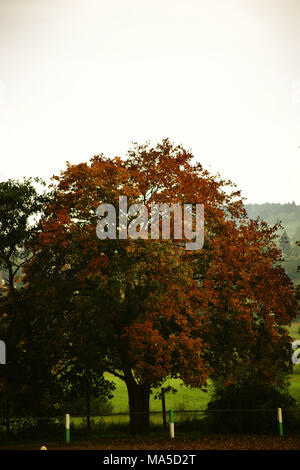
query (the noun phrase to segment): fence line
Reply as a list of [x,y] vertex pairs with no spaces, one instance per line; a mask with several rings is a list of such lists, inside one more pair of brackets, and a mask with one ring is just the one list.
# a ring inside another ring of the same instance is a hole
[[[168,418],[170,437],[174,438],[175,434],[174,430],[185,433],[197,432],[203,434],[217,433],[222,434],[269,434],[283,436],[283,429],[285,434],[295,434],[300,435],[300,408],[269,408],[267,409],[233,409],[217,410],[213,409],[183,410],[169,410]],[[66,442],[70,442],[70,431],[75,433],[89,431],[93,428],[100,435],[107,432],[128,432],[127,428],[130,422],[130,415],[149,415],[150,430],[157,432],[162,429],[166,432],[166,420],[155,420],[155,416],[165,417],[162,410],[145,412],[141,411],[135,412],[125,411],[112,413],[80,414],[68,414],[38,417],[33,416],[21,417],[6,417],[0,418],[0,431],[3,435],[6,426],[7,435],[13,435],[20,438],[33,433],[40,436],[42,432],[51,432],[58,436],[65,429]],[[127,417],[116,422],[113,418]],[[80,423],[78,419],[85,420]]]
[[[277,412],[278,408],[274,408],[272,409],[209,409],[187,410],[178,410],[174,409],[174,413],[178,414],[189,413],[203,413],[207,414],[214,413],[232,413],[267,412]],[[120,416],[141,415],[150,414],[148,415],[159,414],[163,414],[162,410],[154,410],[149,412],[137,411],[132,412],[128,411],[111,413],[83,414],[79,414],[75,413],[71,416],[74,418],[84,418],[88,417],[93,418],[101,417]],[[8,421],[29,420],[37,420],[65,419],[65,413],[60,415],[42,417],[28,416],[18,416],[4,417],[0,420],[0,424]],[[296,411],[300,412],[300,408],[283,408],[283,411]]]

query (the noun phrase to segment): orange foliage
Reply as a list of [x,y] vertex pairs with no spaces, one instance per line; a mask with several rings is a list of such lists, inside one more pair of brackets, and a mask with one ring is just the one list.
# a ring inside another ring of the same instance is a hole
[[[240,194],[231,182],[217,179],[204,170],[199,163],[193,163],[193,155],[180,146],[174,147],[167,139],[154,148],[136,145],[124,162],[121,158],[107,159],[102,155],[92,158],[90,162],[76,165],[67,164],[67,169],[53,179],[54,195],[42,224],[39,238],[35,243],[36,257],[27,269],[27,280],[41,288],[40,272],[48,273],[52,286],[66,284],[65,296],[70,298],[75,290],[79,290],[78,302],[71,305],[88,305],[102,338],[102,329],[108,331],[108,369],[113,370],[114,358],[109,355],[119,355],[116,368],[123,370],[125,377],[130,369],[138,383],[154,384],[168,376],[180,376],[190,386],[204,386],[210,374],[226,372],[229,381],[240,374],[237,366],[247,367],[251,364],[267,373],[276,354],[276,348],[286,347],[288,336],[282,326],[289,324],[296,310],[293,287],[281,268],[274,266],[281,256],[274,243],[275,230],[260,222],[247,219]],[[147,240],[99,240],[96,236],[96,210],[100,203],[111,203],[117,207],[119,195],[128,195],[129,203],[142,202],[148,207],[153,203],[204,203],[205,217],[205,238],[203,250],[186,252],[171,241]],[[265,359],[263,351],[267,344],[271,352]],[[279,362],[288,360],[286,355]],[[234,189],[225,192],[224,187]]]

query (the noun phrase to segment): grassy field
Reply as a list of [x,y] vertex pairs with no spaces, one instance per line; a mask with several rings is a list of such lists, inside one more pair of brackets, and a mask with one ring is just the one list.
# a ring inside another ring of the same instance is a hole
[[[292,396],[296,399],[300,407],[300,364],[297,364],[294,368],[294,372],[290,377],[290,382],[291,384],[289,389]],[[297,320],[293,322],[290,328],[290,334],[294,341],[295,340],[300,340],[300,321],[298,318]]]
[[[176,394],[170,393],[166,394],[166,408],[168,409],[172,408],[176,410],[193,410],[205,408],[210,399],[211,391],[211,387],[209,387],[207,393],[197,389],[192,389],[184,386],[180,380],[170,379],[163,385],[166,386],[170,385],[178,390]],[[121,380],[115,377],[110,376],[107,373],[107,377],[115,382],[116,386],[113,399],[111,401],[114,412],[123,412],[128,411],[128,397],[125,383]],[[153,393],[150,398],[150,411],[161,411],[161,401],[155,398]]]

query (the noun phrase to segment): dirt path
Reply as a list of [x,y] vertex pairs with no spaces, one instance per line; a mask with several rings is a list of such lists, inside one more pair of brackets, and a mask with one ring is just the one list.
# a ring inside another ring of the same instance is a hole
[[288,437],[252,436],[212,436],[209,437],[193,439],[185,438],[180,438],[172,440],[163,438],[159,439],[150,438],[106,439],[92,439],[88,441],[68,444],[62,443],[53,444],[45,442],[33,444],[18,444],[6,446],[2,445],[0,450],[22,450],[39,450],[41,444],[45,444],[48,450],[300,450],[300,436]]

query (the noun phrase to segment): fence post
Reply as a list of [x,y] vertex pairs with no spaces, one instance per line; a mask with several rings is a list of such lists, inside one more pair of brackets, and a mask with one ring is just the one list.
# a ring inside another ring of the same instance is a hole
[[165,389],[163,388],[161,388],[162,406],[163,423],[163,427],[165,431],[167,427],[166,413],[165,398]]
[[170,424],[169,422],[170,430],[170,437],[173,438],[175,437],[174,424],[174,413],[173,409],[171,409],[169,410]]
[[69,443],[70,441],[70,414],[66,414],[65,424],[66,432],[66,442]]
[[279,428],[279,436],[283,437],[283,426],[282,413],[282,409],[280,408],[278,408],[277,413]]

